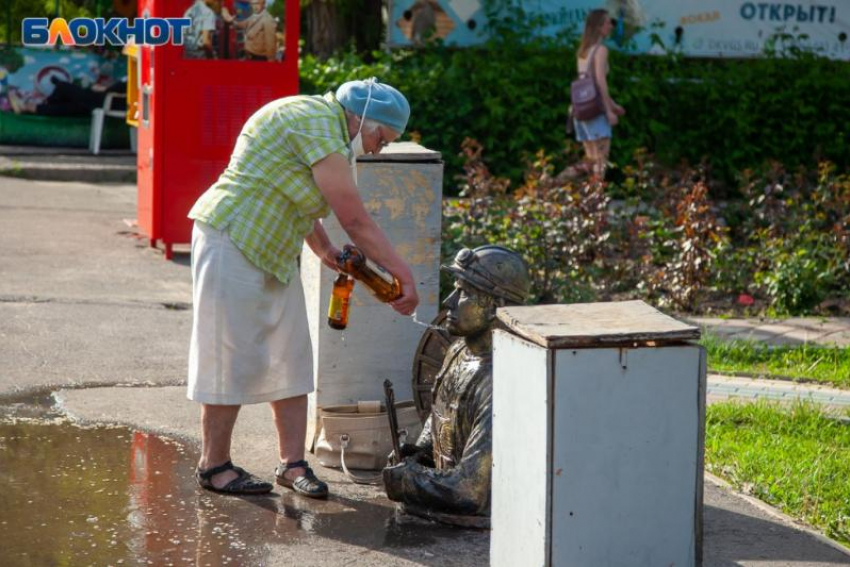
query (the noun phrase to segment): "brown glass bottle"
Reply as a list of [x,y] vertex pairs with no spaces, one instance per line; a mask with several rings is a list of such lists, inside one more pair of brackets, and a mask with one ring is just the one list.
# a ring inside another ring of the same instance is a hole
[[401,286],[399,280],[382,267],[367,259],[359,249],[350,245],[346,245],[343,251],[337,258],[337,264],[340,270],[352,276],[363,283],[376,299],[382,302],[390,302],[401,296]]
[[329,304],[328,313],[328,325],[332,328],[339,330],[344,330],[347,326],[349,314],[350,298],[354,285],[354,281],[352,277],[344,273],[339,273],[334,282],[332,293]]

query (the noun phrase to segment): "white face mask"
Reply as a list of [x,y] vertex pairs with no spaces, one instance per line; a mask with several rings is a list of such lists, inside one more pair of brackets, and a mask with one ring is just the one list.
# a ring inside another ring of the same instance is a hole
[[372,86],[374,79],[367,80],[369,87],[367,93],[367,100],[364,106],[363,114],[360,118],[360,124],[356,136],[350,141],[350,148],[352,155],[350,162],[350,165],[355,185],[357,185],[357,157],[361,156],[365,154],[365,150],[363,146],[362,133],[363,124],[366,118],[366,113],[371,97]]
[[365,150],[363,144],[362,134],[359,130],[354,139],[350,143],[350,148],[355,158],[361,156],[365,154]]

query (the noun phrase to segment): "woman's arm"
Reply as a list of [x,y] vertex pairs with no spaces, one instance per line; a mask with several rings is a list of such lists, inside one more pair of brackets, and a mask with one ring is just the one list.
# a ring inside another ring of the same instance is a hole
[[337,270],[336,259],[342,251],[332,245],[329,238],[320,221],[316,220],[314,223],[313,231],[307,236],[305,240],[310,248],[316,256],[320,258],[325,265],[333,270]]
[[610,95],[607,82],[608,62],[608,48],[601,44],[597,49],[594,59],[594,76],[600,93],[607,118],[609,122],[612,126],[617,124],[619,115],[622,108],[614,102]]
[[319,189],[353,243],[361,249],[365,255],[383,267],[400,280],[403,295],[391,303],[392,307],[401,314],[408,315],[412,314],[419,302],[417,291],[411,270],[395,251],[384,232],[371,217],[365,208],[351,174],[348,161],[341,154],[333,153],[312,166],[313,177]]

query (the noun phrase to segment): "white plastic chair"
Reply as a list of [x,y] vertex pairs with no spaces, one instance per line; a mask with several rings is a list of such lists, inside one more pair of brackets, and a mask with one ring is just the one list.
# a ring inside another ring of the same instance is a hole
[[[117,99],[126,99],[126,95],[118,93],[107,93],[102,107],[93,110],[89,142],[89,148],[90,152],[97,156],[100,152],[105,116],[126,119],[126,110],[114,109],[112,107],[113,101]],[[136,152],[136,129],[130,126],[130,142],[132,151]]]

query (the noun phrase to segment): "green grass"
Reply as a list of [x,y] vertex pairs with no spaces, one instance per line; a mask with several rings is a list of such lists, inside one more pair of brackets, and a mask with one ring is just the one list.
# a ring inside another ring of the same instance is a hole
[[707,408],[706,443],[706,469],[724,478],[736,487],[819,529],[834,539],[850,545],[850,425],[829,417],[813,404],[798,404],[787,408],[764,402],[750,404],[728,402],[713,404]]
[[736,340],[724,340],[712,335],[705,335],[700,342],[707,350],[709,370],[714,372],[756,377],[781,378],[811,381],[842,388],[850,388],[850,348],[805,344],[797,346],[772,346],[756,341]]

